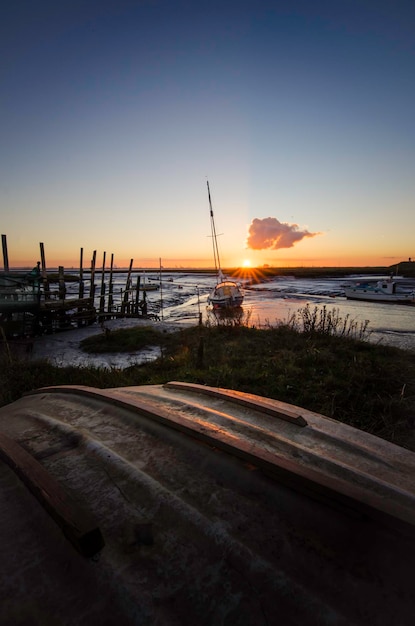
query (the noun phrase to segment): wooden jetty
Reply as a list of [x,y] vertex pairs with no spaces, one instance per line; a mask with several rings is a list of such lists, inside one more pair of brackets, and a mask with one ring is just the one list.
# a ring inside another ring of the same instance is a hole
[[[111,254],[110,268],[106,268],[106,252],[103,253],[102,269],[96,270],[96,252],[94,250],[89,270],[83,267],[83,249],[80,250],[80,263],[79,272],[67,273],[62,265],[53,271],[47,269],[44,244],[40,243],[40,260],[33,269],[26,271],[10,270],[6,236],[2,234],[3,265],[5,270],[0,273],[0,324],[1,334],[7,337],[31,335],[89,325],[95,322],[124,317],[148,317],[146,291],[146,285],[142,286],[140,299],[140,275],[133,277],[133,258],[130,262],[125,288],[119,302],[115,301],[113,283],[114,263],[114,255]],[[78,293],[68,291],[69,283],[78,282]],[[101,273],[100,287],[98,292],[95,278],[97,272]]]

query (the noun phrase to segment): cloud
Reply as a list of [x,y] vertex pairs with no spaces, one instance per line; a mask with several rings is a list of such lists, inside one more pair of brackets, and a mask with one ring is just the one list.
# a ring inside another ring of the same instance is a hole
[[303,239],[307,237],[313,237],[322,233],[312,233],[305,230],[301,231],[297,224],[281,223],[277,218],[269,217],[262,219],[255,218],[252,222],[249,228],[249,232],[247,240],[247,247],[254,250],[290,248]]

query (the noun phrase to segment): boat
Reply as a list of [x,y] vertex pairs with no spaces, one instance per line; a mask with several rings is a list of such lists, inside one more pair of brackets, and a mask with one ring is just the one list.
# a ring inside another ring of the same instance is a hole
[[[146,282],[146,274],[144,271],[143,276],[143,289],[142,287],[143,292],[154,291],[158,290],[160,285],[158,283],[154,283],[150,284],[149,282]],[[157,280],[151,277],[150,276],[147,280],[150,281],[155,280]]]
[[157,284],[147,284],[143,287],[143,291],[147,291],[145,292],[151,291],[155,291],[159,290],[159,285]]
[[234,281],[226,279],[221,270],[216,230],[210,192],[209,183],[207,182],[211,225],[214,259],[217,278],[217,283],[211,292],[208,297],[208,302],[215,309],[223,309],[241,307],[244,297],[239,284]]
[[161,384],[111,388],[65,385],[37,389],[0,408],[0,446],[1,512],[0,519],[1,583],[0,624],[42,626],[50,624],[184,625],[235,624],[411,625],[415,611],[413,575],[415,560],[415,452],[300,406],[230,388],[213,387],[176,380]]
[[38,310],[40,301],[40,274],[35,274],[33,271],[29,273],[13,272],[0,272],[0,314],[11,314],[25,312],[32,312]]
[[391,277],[379,280],[373,281],[363,279],[353,283],[344,287],[346,299],[360,300],[384,303],[415,304],[415,291],[400,291],[397,289],[398,281]]

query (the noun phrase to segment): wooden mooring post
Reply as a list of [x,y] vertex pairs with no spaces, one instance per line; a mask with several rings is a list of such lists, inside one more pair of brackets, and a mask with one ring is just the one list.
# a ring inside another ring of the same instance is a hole
[[81,246],[80,251],[80,264],[79,273],[80,271],[79,278],[79,299],[83,298],[84,296],[84,290],[83,269],[83,249]]
[[112,252],[111,256],[110,269],[109,279],[108,294],[108,309],[107,309],[109,313],[112,313],[113,309],[113,269],[114,255]]
[[134,313],[137,314],[138,314],[139,310],[139,303],[140,281],[140,275],[138,275],[137,278],[136,287],[135,302]]
[[63,266],[59,266],[58,271],[58,277],[59,287],[58,296],[60,300],[64,300],[66,296],[66,286],[65,281],[64,268]]
[[44,246],[44,245],[41,241],[40,245],[41,263],[41,269],[45,299],[50,299],[50,287],[48,278],[47,274],[46,261]]
[[[80,255],[79,278],[79,282],[78,297],[81,301],[84,297],[84,291],[83,268],[83,249],[81,246],[80,251]],[[83,325],[82,314],[82,307],[78,307],[78,317],[77,326],[80,327]]]
[[105,281],[105,269],[106,253],[104,250],[103,255],[102,271],[101,278],[100,300],[99,307],[99,312],[101,316],[104,313],[105,303],[105,292],[106,288]]
[[91,261],[90,282],[90,297],[93,301],[94,300],[95,294],[95,275],[96,255],[96,250],[93,252],[93,256]]
[[121,308],[121,312],[124,316],[126,314],[126,310],[129,314],[129,298],[130,294],[131,278],[131,272],[133,263],[133,259],[131,259],[127,276],[126,284],[125,289],[123,300]]
[[7,242],[7,238],[5,234],[1,234],[2,240],[3,261],[4,271],[7,272],[9,271],[9,262],[8,257]]

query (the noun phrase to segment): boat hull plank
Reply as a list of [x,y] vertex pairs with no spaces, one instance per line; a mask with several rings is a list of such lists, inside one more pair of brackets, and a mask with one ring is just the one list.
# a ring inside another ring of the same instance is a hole
[[101,532],[93,519],[79,504],[64,491],[59,483],[34,458],[12,439],[0,432],[0,458],[8,464],[52,517],[69,540],[82,555],[89,557],[93,556],[101,550],[104,544]]

